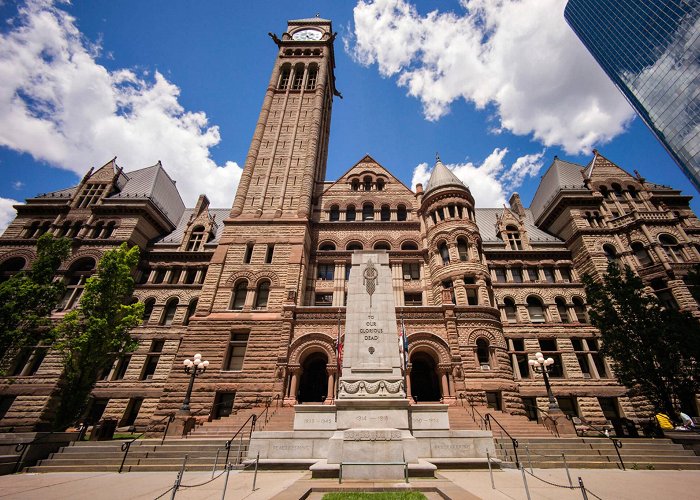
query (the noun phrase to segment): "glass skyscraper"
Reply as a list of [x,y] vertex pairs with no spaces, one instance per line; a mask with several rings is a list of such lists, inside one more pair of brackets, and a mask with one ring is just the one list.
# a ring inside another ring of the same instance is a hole
[[569,0],[565,10],[565,19],[598,62],[663,144],[695,186],[700,192],[700,0]]

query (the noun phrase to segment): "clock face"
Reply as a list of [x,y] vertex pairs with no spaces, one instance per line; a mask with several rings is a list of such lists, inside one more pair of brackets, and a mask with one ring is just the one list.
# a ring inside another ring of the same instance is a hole
[[294,33],[292,36],[293,40],[300,41],[316,41],[320,40],[322,36],[322,32],[312,29],[304,29]]

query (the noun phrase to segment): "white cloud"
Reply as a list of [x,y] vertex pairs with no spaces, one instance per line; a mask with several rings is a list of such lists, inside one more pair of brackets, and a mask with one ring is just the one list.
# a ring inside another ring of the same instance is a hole
[[17,190],[21,190],[25,185],[25,183],[21,181],[13,181],[12,184],[13,189]]
[[376,64],[382,77],[396,76],[398,85],[405,87],[410,95],[421,99],[426,119],[436,120],[449,112],[450,103],[461,98],[471,102],[481,109],[493,104],[500,122],[495,131],[505,129],[520,135],[532,135],[545,145],[561,145],[570,153],[587,152],[596,144],[607,142],[622,132],[635,114],[562,18],[566,0],[461,0],[462,13],[432,11],[423,17],[408,0],[360,0],[354,10],[354,33],[345,45],[355,60],[364,65]]
[[9,224],[13,221],[16,216],[16,211],[13,207],[13,205],[21,203],[18,201],[13,199],[5,198],[0,197],[0,236],[2,234]]
[[[543,166],[544,151],[519,157],[509,166],[504,163],[504,159],[508,152],[508,148],[496,148],[479,166],[471,162],[456,164],[445,164],[458,178],[468,186],[478,207],[498,207],[506,203],[506,195],[520,186],[527,177],[535,177]],[[415,166],[411,183],[412,187],[421,182],[425,188],[431,173],[426,162]]]
[[71,16],[48,0],[29,0],[20,9],[12,29],[0,36],[0,144],[56,166],[82,174],[92,166],[100,166],[117,154],[119,165],[128,171],[152,165],[161,160],[168,173],[175,179],[186,204],[193,205],[198,194],[206,192],[214,206],[231,206],[242,168],[230,160],[219,166],[211,158],[209,150],[220,142],[219,127],[209,124],[205,113],[186,111],[178,101],[180,89],[158,72],[138,75],[130,69],[108,70],[95,61],[100,48],[84,39]]

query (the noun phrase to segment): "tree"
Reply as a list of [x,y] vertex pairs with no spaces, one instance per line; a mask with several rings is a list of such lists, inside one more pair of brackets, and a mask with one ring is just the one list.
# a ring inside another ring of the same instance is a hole
[[618,380],[635,394],[643,395],[652,403],[656,411],[661,411],[676,417],[680,406],[689,404],[700,387],[698,380],[700,373],[700,323],[688,312],[663,307],[655,295],[647,293],[640,277],[627,266],[622,271],[615,263],[611,263],[601,282],[587,276],[583,278],[589,305],[591,322],[602,332],[601,352],[611,360]]
[[64,238],[55,239],[51,234],[44,234],[37,241],[37,258],[33,263],[31,271],[16,274],[0,285],[0,353],[15,352],[25,346],[33,345],[46,338],[50,323],[49,317],[65,290],[63,282],[54,282],[53,278],[61,263],[70,254],[71,240]]
[[72,424],[82,415],[100,371],[111,364],[119,353],[131,351],[137,346],[129,331],[140,323],[143,313],[143,303],[131,303],[134,286],[132,272],[139,260],[139,247],[129,248],[125,242],[119,247],[105,253],[98,264],[96,274],[88,279],[78,307],[66,315],[55,328],[56,348],[62,354],[64,371],[58,385],[58,402],[54,419],[54,428],[62,429]]

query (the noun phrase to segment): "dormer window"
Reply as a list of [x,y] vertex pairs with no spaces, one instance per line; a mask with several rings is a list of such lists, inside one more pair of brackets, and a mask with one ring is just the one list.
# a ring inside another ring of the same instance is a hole
[[521,236],[516,226],[512,225],[508,225],[506,228],[506,236],[508,241],[510,245],[511,250],[522,250],[523,248],[522,243]]
[[186,251],[198,251],[203,243],[204,239],[205,230],[204,226],[199,225],[194,227],[190,235],[190,237],[186,247]]
[[77,204],[77,208],[86,208],[97,203],[101,197],[105,190],[106,185],[91,183],[87,183],[84,187],[82,192],[78,199]]

